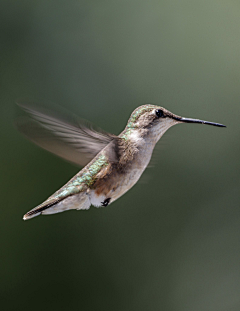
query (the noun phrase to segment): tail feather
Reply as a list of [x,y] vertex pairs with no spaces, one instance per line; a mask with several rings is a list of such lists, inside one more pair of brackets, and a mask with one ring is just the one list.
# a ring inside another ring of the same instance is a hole
[[61,201],[58,199],[50,199],[52,200],[48,200],[39,205],[28,212],[23,216],[23,220],[27,220],[37,216],[41,214],[42,212],[43,211],[51,207]]
[[67,191],[66,191],[64,187],[58,191],[41,204],[31,210],[24,215],[22,219],[27,220],[42,214],[44,215],[48,215],[57,213],[69,210],[78,209],[76,210],[83,209],[89,209],[91,204],[89,196],[90,195],[86,195],[86,191],[82,191],[78,193],[77,193],[76,189],[78,190],[78,188],[74,188],[69,189],[73,192]]

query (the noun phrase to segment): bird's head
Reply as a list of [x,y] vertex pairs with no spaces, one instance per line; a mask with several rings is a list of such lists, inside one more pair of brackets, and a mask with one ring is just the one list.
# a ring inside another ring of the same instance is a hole
[[126,128],[130,130],[139,130],[143,131],[146,130],[146,133],[154,134],[157,140],[172,126],[179,123],[187,123],[206,124],[221,127],[225,127],[225,125],[217,123],[205,121],[197,119],[187,118],[176,115],[164,108],[159,106],[153,105],[147,104],[149,105],[144,105],[139,107],[134,110],[129,119]]

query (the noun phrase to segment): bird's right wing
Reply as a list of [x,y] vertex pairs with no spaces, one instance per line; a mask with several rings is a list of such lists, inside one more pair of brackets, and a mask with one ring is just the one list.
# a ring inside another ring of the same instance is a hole
[[41,147],[69,161],[81,166],[85,165],[98,153],[105,147],[111,143],[111,148],[108,149],[109,161],[117,161],[119,154],[118,144],[119,140],[118,136],[106,132],[100,129],[94,129],[90,123],[75,116],[71,115],[71,121],[67,120],[66,116],[57,112],[52,112],[33,102],[26,101],[24,102],[16,102],[26,113],[26,115],[17,118],[16,123],[18,130],[35,143]]

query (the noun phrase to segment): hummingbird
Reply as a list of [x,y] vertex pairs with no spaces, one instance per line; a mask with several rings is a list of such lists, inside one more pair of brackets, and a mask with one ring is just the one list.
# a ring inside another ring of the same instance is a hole
[[226,125],[195,119],[182,117],[173,113],[162,107],[150,104],[140,106],[133,111],[124,130],[117,136],[106,132],[100,129],[95,130],[89,123],[83,120],[74,123],[67,121],[62,118],[39,107],[26,103],[17,103],[26,112],[28,116],[17,122],[17,126],[20,131],[31,140],[40,146],[57,155],[84,168],[80,171],[62,187],[42,203],[29,211],[23,217],[24,221],[39,215],[47,215],[75,209],[78,210],[87,210],[92,205],[96,207],[107,206],[123,195],[131,188],[135,185],[148,165],[150,160],[155,146],[159,140],[168,129],[174,125],[184,123],[206,124],[224,128]]

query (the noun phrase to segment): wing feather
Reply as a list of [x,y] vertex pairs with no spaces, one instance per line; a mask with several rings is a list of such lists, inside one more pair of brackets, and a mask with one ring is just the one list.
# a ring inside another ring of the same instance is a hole
[[117,160],[119,151],[117,147],[119,140],[118,136],[106,132],[98,128],[96,129],[88,122],[71,114],[71,118],[68,118],[70,114],[65,112],[61,114],[58,109],[54,112],[44,108],[42,105],[27,101],[23,102],[18,101],[17,104],[20,107],[26,112],[25,116],[21,116],[17,118],[16,123],[18,130],[35,143],[41,147],[69,161],[81,166],[85,165],[98,153],[109,144],[111,143],[112,148],[109,148],[109,160],[113,161]]

